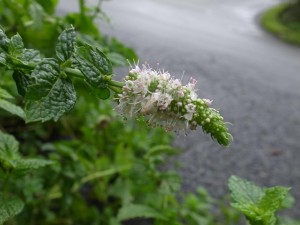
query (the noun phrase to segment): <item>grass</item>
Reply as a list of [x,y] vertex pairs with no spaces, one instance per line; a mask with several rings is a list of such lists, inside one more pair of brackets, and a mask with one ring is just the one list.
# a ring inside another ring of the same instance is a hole
[[[284,3],[271,8],[267,10],[262,14],[261,21],[262,26],[268,31],[283,40],[290,43],[295,44],[300,46],[300,20],[296,19],[294,16],[295,20],[291,19],[292,15],[292,12],[294,12],[294,4]],[[288,21],[284,18],[286,18],[289,17]]]

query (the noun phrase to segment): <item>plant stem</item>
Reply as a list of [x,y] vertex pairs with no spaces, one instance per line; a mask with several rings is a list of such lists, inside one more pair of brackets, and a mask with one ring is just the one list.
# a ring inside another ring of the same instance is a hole
[[[68,75],[73,77],[80,78],[80,79],[84,78],[84,76],[81,72],[80,70],[72,68],[64,68],[64,72]],[[33,63],[27,65],[17,62],[12,62],[13,66],[16,68],[21,69],[32,70],[38,65]],[[124,84],[121,82],[113,80],[107,80],[107,84],[112,87],[111,90],[118,92],[119,94],[120,90],[118,89],[113,88],[113,87],[122,88]]]

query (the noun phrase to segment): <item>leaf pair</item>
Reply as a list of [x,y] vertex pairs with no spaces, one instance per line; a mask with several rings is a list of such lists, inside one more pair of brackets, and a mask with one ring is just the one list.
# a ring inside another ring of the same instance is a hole
[[[26,106],[25,104],[26,122],[41,121],[43,122],[52,119],[56,121],[65,113],[72,109],[76,101],[76,93],[71,79],[65,76],[61,68],[60,63],[64,63],[70,59],[75,50],[75,29],[72,27],[62,32],[58,39],[58,42],[56,48],[56,54],[59,60],[52,58],[45,58],[39,62],[39,63],[32,72],[26,86],[24,82],[26,82],[26,74],[22,75],[23,79],[18,79],[20,85],[19,92],[21,94],[25,92],[25,98]],[[22,89],[25,85],[27,90]]]

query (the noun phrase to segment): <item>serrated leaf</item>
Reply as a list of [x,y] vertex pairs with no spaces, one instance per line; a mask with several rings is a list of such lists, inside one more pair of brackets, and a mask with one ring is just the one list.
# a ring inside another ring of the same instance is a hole
[[166,220],[166,217],[161,213],[155,209],[145,205],[133,204],[129,204],[131,205],[124,205],[119,211],[118,216],[117,216],[119,221],[121,221],[136,218],[154,218],[164,220]]
[[77,49],[77,53],[75,57],[76,61],[79,66],[78,69],[82,72],[85,77],[87,82],[94,87],[100,87],[104,85],[105,83],[102,77],[102,75],[108,75],[112,74],[112,67],[111,63],[103,53],[98,49],[94,49],[91,47],[87,45],[84,46]]
[[22,108],[6,100],[2,99],[0,99],[0,108],[1,108],[10,113],[14,115],[16,115],[23,119],[25,119],[25,114]]
[[10,42],[8,46],[9,54],[15,56],[16,56],[22,53],[22,52],[24,48],[24,44],[22,38],[19,34],[15,34],[17,35],[12,36]]
[[3,50],[7,50],[8,48],[9,43],[10,41],[6,35],[4,31],[1,27],[0,25],[0,48],[5,49]]
[[19,144],[17,140],[16,140],[14,136],[0,132],[0,153],[7,152],[9,151],[10,152],[13,154],[17,153],[19,148]]
[[65,113],[72,109],[76,101],[76,93],[72,81],[68,78],[63,79],[58,79],[53,85],[46,96],[40,99],[36,100],[27,100],[25,107],[26,119],[27,122],[41,121],[44,122],[52,119],[56,121]]
[[24,97],[27,91],[28,84],[29,86],[30,84],[30,79],[24,72],[19,70],[15,70],[13,74],[13,78],[15,81],[17,88],[19,94]]
[[53,59],[43,59],[35,68],[32,72],[30,77],[31,79],[30,80],[31,84],[27,87],[27,92],[25,96],[26,101],[27,100],[38,100],[48,95],[51,91],[56,82],[60,79],[60,68],[58,63],[57,60]]
[[0,162],[2,165],[2,167],[9,168],[14,168],[16,164],[16,161],[20,158],[18,153],[19,145],[19,144],[14,137],[15,136],[10,135],[0,132]]
[[23,64],[28,65],[30,63],[37,63],[41,61],[40,52],[38,50],[28,49],[23,49],[22,53],[18,58]]
[[232,201],[241,204],[253,204],[255,205],[259,203],[264,194],[263,189],[246,180],[240,178],[236,176],[231,176],[228,184],[231,194]]
[[0,211],[0,224],[2,224],[9,219],[15,216],[21,212],[23,210],[24,204],[19,198],[14,197],[14,198],[7,199],[1,198]]
[[6,55],[3,51],[2,53],[0,49],[0,66],[3,65],[1,66],[6,66]]
[[64,62],[65,61],[69,59],[72,55],[75,49],[75,42],[76,36],[75,29],[72,27],[65,30],[60,34],[58,38],[58,42],[56,46],[56,54],[59,59]]
[[265,189],[264,195],[260,202],[259,203],[258,207],[265,212],[274,213],[283,206],[282,205],[282,204],[284,200],[287,196],[290,189],[291,188],[279,187],[271,187],[273,188],[269,188]]
[[53,164],[53,162],[49,160],[39,159],[20,159],[17,163],[15,167],[16,170],[20,171],[24,171],[36,169],[52,164]]

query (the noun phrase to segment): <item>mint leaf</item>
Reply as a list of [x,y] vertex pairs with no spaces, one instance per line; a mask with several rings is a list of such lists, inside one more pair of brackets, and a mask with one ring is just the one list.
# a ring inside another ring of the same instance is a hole
[[40,52],[38,50],[28,49],[23,49],[21,54],[18,58],[23,64],[28,65],[30,63],[36,63],[41,61]]
[[0,224],[2,224],[9,219],[15,216],[21,212],[23,210],[24,204],[20,199],[15,197],[8,199],[2,197],[0,200],[1,204],[0,205]]
[[10,113],[14,115],[16,115],[23,119],[25,119],[25,114],[22,108],[6,100],[2,99],[0,99],[0,108],[1,108]]
[[6,66],[6,55],[3,51],[2,53],[0,49],[0,66],[3,65],[1,66]]
[[48,165],[53,164],[53,161],[41,159],[20,159],[19,161],[18,159],[15,169],[18,171],[26,172],[26,171],[40,168]]
[[58,38],[58,42],[56,46],[56,54],[59,59],[63,62],[69,59],[72,55],[74,51],[75,47],[75,40],[76,36],[75,29],[72,27],[63,31]]
[[52,119],[56,121],[66,112],[72,109],[75,103],[76,99],[76,95],[72,81],[68,78],[63,78],[60,75],[60,68],[57,60],[53,59],[43,59],[36,67],[31,74],[30,80],[25,97],[26,105],[25,103],[26,122],[41,121],[43,122]]
[[291,188],[279,187],[271,187],[273,188],[269,188],[265,189],[265,192],[263,197],[259,203],[258,207],[264,211],[267,212],[275,213],[277,210],[281,208],[284,201],[287,196],[290,189]]
[[22,37],[18,34],[17,34],[12,37],[11,38],[10,42],[8,46],[8,48],[10,55],[15,56],[17,56],[22,53],[22,52],[24,48],[24,44],[22,40]]
[[43,59],[36,67],[32,72],[31,75],[30,80],[31,84],[27,87],[27,92],[25,96],[26,99],[33,100],[38,100],[48,95],[51,91],[54,85],[60,78],[60,68],[58,63],[57,60],[53,59]]
[[19,94],[24,97],[27,91],[27,88],[30,83],[30,78],[24,72],[19,70],[15,70],[13,74],[13,78],[15,81],[17,88]]
[[241,204],[258,204],[264,193],[262,188],[258,187],[252,183],[246,180],[240,178],[236,176],[231,176],[229,180],[229,184],[228,185],[231,192],[231,197],[234,203],[235,202]]
[[[52,119],[56,121],[65,113],[72,109],[76,101],[76,95],[72,81],[68,78],[63,79],[58,79],[51,85],[53,85],[51,89],[48,89],[48,92],[46,96],[36,100],[27,100],[25,107],[26,119],[27,122],[41,121],[44,122]],[[43,92],[38,91],[39,95]]]
[[3,50],[7,50],[8,48],[9,43],[10,41],[6,35],[4,31],[1,27],[0,25],[0,48],[5,49]]
[[16,164],[16,161],[20,158],[18,153],[19,145],[19,144],[13,136],[0,132],[0,162],[2,166],[0,167],[8,169],[13,168],[14,168]]
[[121,221],[136,218],[154,218],[164,220],[166,220],[166,217],[161,213],[155,209],[145,205],[134,204],[130,204],[128,205],[124,205],[120,210],[117,217],[118,217],[118,220]]
[[85,77],[87,82],[91,85],[96,88],[105,86],[105,82],[103,80],[102,75],[108,75],[112,74],[112,67],[111,63],[105,55],[98,49],[94,49],[91,47],[87,45],[83,47],[78,48],[76,53],[75,59],[78,65],[79,65],[78,69],[82,72]]
[[258,187],[252,183],[243,179],[233,176],[229,180],[229,188],[231,192],[232,204],[230,205],[240,211],[244,214],[251,225],[275,225],[277,222],[276,211],[284,207],[284,203],[288,195],[289,188],[281,187],[264,188],[264,189]]
[[0,99],[13,99],[14,97],[6,90],[0,87]]

